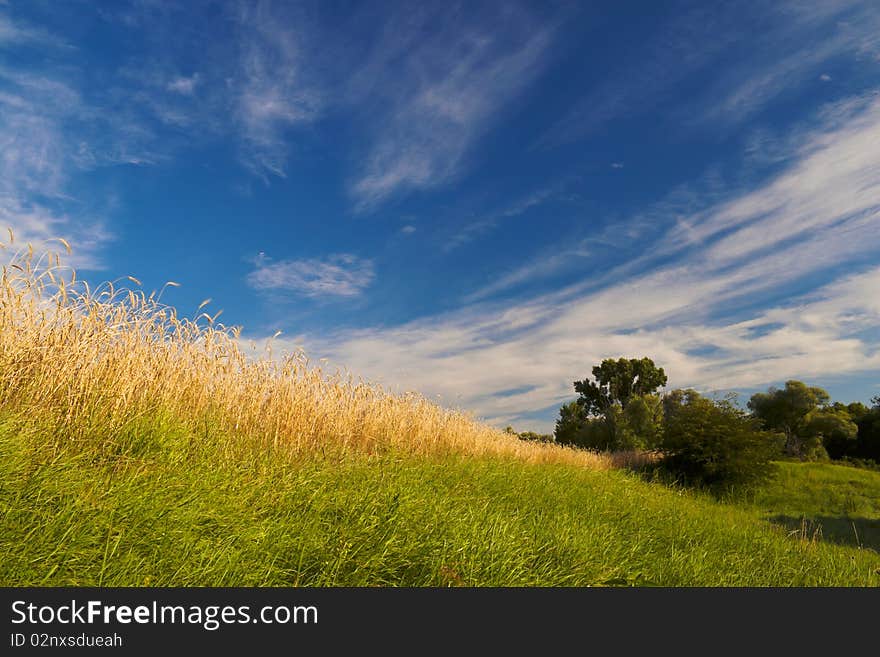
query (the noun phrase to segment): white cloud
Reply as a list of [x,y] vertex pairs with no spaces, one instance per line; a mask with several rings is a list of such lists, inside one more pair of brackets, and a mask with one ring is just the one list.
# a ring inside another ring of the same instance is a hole
[[519,199],[497,211],[492,213],[485,217],[466,225],[449,238],[443,246],[443,251],[452,251],[474,240],[479,236],[492,230],[503,220],[517,217],[542,204],[559,196],[561,192],[569,180],[565,179],[539,189]]
[[[599,78],[541,138],[537,145],[550,147],[584,137],[609,122],[652,111],[656,120],[671,119],[670,126],[691,125],[717,130],[746,121],[774,101],[794,92],[822,74],[828,65],[863,66],[864,59],[877,53],[880,48],[880,16],[873,2],[862,0],[830,0],[826,2],[804,2],[793,0],[772,3],[744,1],[727,5],[697,5],[659,24],[650,40],[621,53],[606,79]],[[708,75],[711,83],[698,80],[702,93],[685,92],[689,102],[684,103],[676,88],[698,75]],[[751,15],[747,39],[742,30],[742,15]]]
[[244,148],[244,163],[255,173],[263,177],[270,175],[284,177],[289,148],[286,132],[291,127],[311,121],[317,116],[320,105],[319,95],[314,87],[305,82],[303,73],[302,34],[290,26],[294,21],[274,15],[268,5],[246,6],[240,17],[240,57],[238,74],[232,82],[236,99],[236,116],[240,125]]
[[193,75],[188,77],[182,76],[175,77],[167,83],[167,89],[170,91],[187,96],[191,96],[194,92],[199,82],[200,77],[198,73],[194,73]]
[[[719,267],[794,238],[809,239],[817,230],[871,218],[877,213],[880,196],[880,163],[877,156],[880,139],[880,96],[869,100],[859,99],[859,104],[828,113],[824,126],[810,134],[802,134],[799,150],[803,157],[770,183],[720,206],[688,218],[681,228],[672,232],[663,248],[680,247],[720,237],[707,253],[706,258],[714,266]],[[850,114],[857,107],[857,115]]]
[[690,76],[706,69],[733,47],[742,38],[727,29],[733,22],[733,14],[743,12],[739,6],[707,5],[698,4],[667,19],[659,18],[652,35],[643,43],[634,44],[620,40],[620,48],[609,47],[607,55],[611,63],[606,76],[589,85],[581,96],[574,99],[570,109],[540,137],[536,145],[547,148],[572,141],[593,133],[609,122],[655,109],[671,96],[670,91]]
[[274,293],[289,293],[306,297],[354,297],[360,295],[372,282],[375,277],[375,269],[372,261],[349,254],[335,254],[322,259],[288,260],[272,262],[264,256],[257,259],[257,268],[246,277],[249,285],[258,291]]
[[497,278],[487,285],[466,296],[463,301],[470,303],[488,298],[526,283],[533,283],[557,274],[569,267],[576,265],[577,260],[589,257],[591,252],[587,241],[583,241],[569,248],[557,249],[550,253],[539,254],[529,262]]
[[769,23],[773,27],[764,33],[748,59],[740,66],[732,68],[718,77],[717,82],[706,91],[706,110],[699,119],[705,121],[723,120],[734,123],[742,122],[776,99],[817,77],[823,81],[831,81],[831,76],[821,71],[824,64],[842,62],[857,62],[865,50],[874,50],[880,43],[880,17],[871,3],[860,0],[837,0],[827,3],[811,3],[789,2],[770,6]]
[[521,215],[525,213],[532,208],[540,205],[560,192],[563,184],[558,183],[538,190],[520,199],[499,213],[501,217],[513,217]]
[[[613,223],[607,225],[601,230],[587,237],[562,244],[557,244],[534,255],[526,263],[496,278],[489,283],[464,297],[463,301],[469,303],[491,298],[497,295],[528,284],[533,284],[570,271],[576,271],[589,258],[609,249],[622,253],[630,251],[652,232],[651,222],[644,217],[637,217],[623,224]],[[623,268],[608,273],[615,275],[622,273]],[[596,285],[598,281],[592,280],[589,284]],[[575,289],[583,287],[576,284]]]
[[[557,292],[507,305],[483,302],[388,329],[364,329],[302,339],[307,350],[383,384],[440,396],[443,403],[468,408],[502,426],[573,397],[572,380],[586,376],[591,366],[605,357],[649,355],[668,370],[671,386],[692,386],[705,391],[763,386],[790,377],[813,378],[880,370],[880,301],[880,268],[871,259],[880,249],[880,99],[828,111],[827,117],[846,117],[843,124],[824,126],[806,135],[784,171],[770,182],[727,201],[718,202],[691,218],[691,232],[683,232],[670,217],[668,234],[659,240],[659,265],[644,260],[649,269],[598,285],[592,280]],[[810,292],[804,292],[804,281],[825,281]],[[544,275],[524,269],[518,276]]]
[[66,47],[64,41],[53,36],[42,29],[11,20],[8,16],[0,13],[0,48],[6,47],[12,45],[17,45],[28,44],[54,47]]
[[[154,144],[164,152],[178,152],[194,144],[226,140],[238,148],[240,164],[264,182],[286,177],[297,136],[292,131],[313,122],[322,112],[324,96],[316,79],[322,39],[325,35],[296,3],[232,2],[216,13],[184,4],[162,3],[149,7],[139,3],[103,12],[115,20],[121,30],[138,32],[138,39],[146,39],[146,47],[132,52],[114,72],[114,85],[106,92],[107,110],[121,108],[132,120],[150,124],[154,119],[177,130],[167,131]],[[219,37],[209,42],[186,40],[194,33],[179,30],[180,20],[204,21],[204,31]]]
[[90,270],[100,267],[100,249],[111,238],[102,221],[83,209],[83,204],[71,198],[70,183],[72,175],[94,164],[94,144],[87,141],[88,136],[71,134],[68,123],[82,120],[90,111],[77,91],[61,80],[39,73],[0,68],[0,231],[12,227],[18,244],[34,243],[35,247],[55,238],[65,238],[75,247],[73,257],[66,260],[69,265]]
[[[503,11],[490,23],[464,23],[448,19],[439,11],[394,22],[396,29],[379,42],[364,68],[374,77],[368,91],[369,105],[378,105],[380,110],[368,118],[374,126],[375,136],[362,168],[350,188],[359,208],[368,209],[394,195],[411,189],[428,188],[447,182],[459,172],[466,154],[473,141],[488,129],[492,119],[537,73],[550,40],[551,28],[533,24],[529,18],[512,11]],[[363,76],[356,76],[351,84],[364,87]]]

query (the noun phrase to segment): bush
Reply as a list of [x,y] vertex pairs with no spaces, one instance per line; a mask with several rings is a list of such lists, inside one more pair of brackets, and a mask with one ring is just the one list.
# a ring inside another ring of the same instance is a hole
[[857,423],[858,428],[857,443],[855,447],[852,451],[851,456],[880,463],[880,402],[867,413],[860,417]]
[[530,431],[516,433],[521,440],[544,443],[554,443],[554,434],[540,434]]
[[587,417],[586,411],[578,402],[574,401],[563,405],[560,409],[560,416],[557,420],[554,433],[555,443],[579,448],[600,451],[606,451],[612,448],[612,434],[605,419]]
[[666,414],[661,448],[664,455],[663,466],[689,485],[705,486],[717,490],[728,490],[753,485],[769,477],[773,470],[771,460],[779,456],[783,445],[783,436],[760,430],[759,421],[749,416],[728,401],[713,401],[702,397],[690,390],[666,401]]

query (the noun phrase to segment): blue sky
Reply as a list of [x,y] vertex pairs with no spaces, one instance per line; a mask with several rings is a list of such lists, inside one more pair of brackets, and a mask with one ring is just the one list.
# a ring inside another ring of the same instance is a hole
[[134,274],[148,290],[176,280],[162,299],[191,315],[202,300],[259,344],[280,329],[274,350],[304,348],[310,357],[400,391],[414,390],[502,426],[550,431],[559,405],[574,397],[572,384],[604,357],[648,355],[668,370],[670,386],[748,393],[796,377],[827,388],[836,399],[866,401],[880,392],[880,12],[872,1],[496,3],[212,2],[53,2],[0,0],[0,226],[12,226],[21,242],[66,237],[74,246],[73,266],[93,281]]

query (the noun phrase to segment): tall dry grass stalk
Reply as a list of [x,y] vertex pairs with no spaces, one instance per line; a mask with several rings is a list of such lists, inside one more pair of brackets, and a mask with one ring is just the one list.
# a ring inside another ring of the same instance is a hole
[[17,250],[11,230],[9,243],[0,243],[5,254],[0,283],[0,409],[21,418],[34,418],[51,423],[56,441],[102,441],[110,444],[149,418],[171,416],[195,436],[210,429],[223,435],[231,448],[243,444],[270,446],[301,454],[396,451],[423,455],[449,453],[510,456],[533,462],[564,462],[596,468],[610,467],[610,459],[587,452],[523,441],[474,420],[468,414],[440,407],[417,394],[396,395],[346,374],[329,374],[311,365],[302,352],[278,357],[266,352],[249,353],[241,346],[239,327],[227,327],[205,313],[189,320],[160,302],[161,293],[146,295],[132,276],[93,289],[62,264],[58,253],[47,251],[37,255],[31,245]]

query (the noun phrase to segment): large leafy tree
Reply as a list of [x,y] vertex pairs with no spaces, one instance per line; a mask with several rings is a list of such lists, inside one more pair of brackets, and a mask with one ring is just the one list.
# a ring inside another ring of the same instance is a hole
[[766,393],[756,393],[749,400],[748,407],[756,418],[760,419],[765,428],[782,432],[785,436],[785,450],[789,455],[805,457],[821,443],[821,432],[816,429],[820,424],[817,419],[817,411],[824,408],[831,398],[823,388],[806,386],[802,381],[788,380],[782,390],[771,386]]
[[662,367],[657,367],[650,358],[644,357],[639,359],[631,358],[606,359],[592,369],[593,380],[574,381],[574,387],[579,396],[577,403],[587,417],[599,417],[603,419],[609,447],[616,448],[651,447],[655,439],[659,439],[659,429],[662,413],[659,400],[655,395],[658,389],[666,384],[667,377]]
[[[801,430],[805,443],[813,453],[838,459],[850,452],[857,443],[858,427],[849,409],[842,404],[836,404],[832,407],[816,409],[804,416]],[[823,455],[820,450],[826,451]]]
[[659,444],[661,438],[663,423],[663,407],[661,397],[655,394],[645,394],[631,397],[624,407],[618,408],[613,406],[616,449],[655,449]]
[[667,383],[667,377],[662,367],[658,368],[650,358],[645,357],[640,359],[606,359],[592,369],[593,381],[588,379],[574,382],[575,391],[579,393],[578,403],[584,407],[588,415],[603,415],[613,406],[625,407],[632,397],[652,394]]

